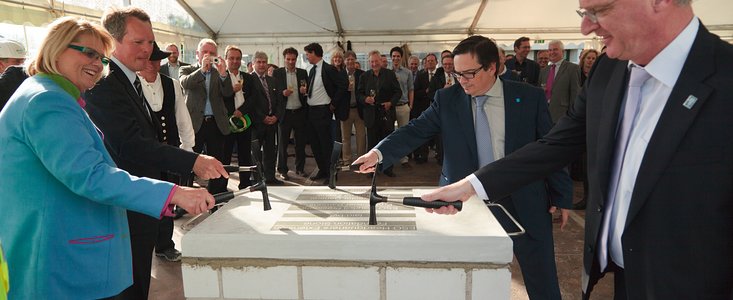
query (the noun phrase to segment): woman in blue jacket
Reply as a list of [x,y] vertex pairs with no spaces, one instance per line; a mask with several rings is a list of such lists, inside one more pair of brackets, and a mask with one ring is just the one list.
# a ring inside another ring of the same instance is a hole
[[116,167],[105,148],[103,133],[98,131],[83,109],[84,101],[80,97],[81,92],[93,86],[103,75],[104,67],[110,60],[103,55],[110,52],[113,44],[112,38],[100,27],[80,18],[64,17],[52,23],[35,59],[29,65],[30,78],[23,83],[0,113],[0,169],[3,179],[0,190],[0,239],[3,243],[10,272],[9,299],[97,299],[115,296],[132,284],[131,255],[126,209],[158,217],[169,214],[172,205],[178,205],[190,212],[198,213],[212,208],[214,200],[205,190],[180,187],[165,182],[132,176]]

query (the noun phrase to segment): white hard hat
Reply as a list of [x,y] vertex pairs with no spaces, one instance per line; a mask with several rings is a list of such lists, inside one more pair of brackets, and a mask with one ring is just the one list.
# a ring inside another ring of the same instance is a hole
[[21,43],[12,40],[4,39],[0,39],[0,58],[26,58],[26,51],[24,47]]

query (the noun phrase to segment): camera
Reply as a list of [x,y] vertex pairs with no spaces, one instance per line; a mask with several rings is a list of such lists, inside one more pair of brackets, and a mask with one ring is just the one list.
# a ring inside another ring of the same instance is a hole
[[221,61],[219,57],[212,57],[212,64],[216,64],[216,65],[220,64]]

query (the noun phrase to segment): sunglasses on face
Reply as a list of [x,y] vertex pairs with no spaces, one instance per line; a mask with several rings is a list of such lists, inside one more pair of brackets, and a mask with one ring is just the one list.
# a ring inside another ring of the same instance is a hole
[[92,48],[75,45],[68,45],[68,48],[76,50],[80,52],[90,59],[95,60],[99,59],[104,66],[108,66],[110,59],[102,55],[98,52]]

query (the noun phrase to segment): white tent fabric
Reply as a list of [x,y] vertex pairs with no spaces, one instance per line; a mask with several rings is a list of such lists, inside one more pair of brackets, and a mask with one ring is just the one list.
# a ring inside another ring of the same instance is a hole
[[[387,50],[393,46],[408,43],[413,51],[433,51],[450,48],[470,34],[480,34],[491,37],[507,49],[511,49],[512,41],[521,36],[527,36],[534,40],[561,40],[576,47],[597,48],[601,45],[591,37],[583,36],[579,31],[580,18],[575,11],[579,3],[574,0],[404,0],[397,1],[325,0],[177,0],[207,27],[218,43],[239,45],[251,54],[251,49],[272,52],[292,45],[301,50],[304,45],[315,41],[331,47],[338,41],[352,41],[354,48],[364,52],[372,49]],[[733,40],[733,2],[729,0],[697,0],[692,3],[696,13],[707,27],[728,41]]]

